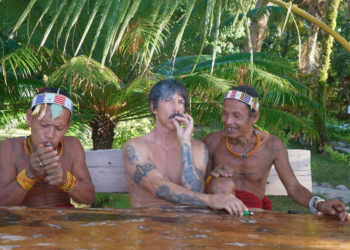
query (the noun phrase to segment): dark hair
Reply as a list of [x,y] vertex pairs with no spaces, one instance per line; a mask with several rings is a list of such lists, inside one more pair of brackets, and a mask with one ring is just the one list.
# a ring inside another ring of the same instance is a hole
[[159,100],[163,100],[168,97],[171,97],[176,93],[182,97],[183,99],[184,97],[185,105],[185,110],[187,110],[188,104],[188,95],[186,89],[182,83],[176,80],[172,79],[165,79],[167,80],[162,80],[156,83],[152,88],[149,94],[149,104],[153,103],[153,109],[157,110],[158,106]]
[[[239,86],[231,88],[231,90],[237,90],[245,93],[255,98],[259,98],[258,93],[254,87],[247,85],[239,85]],[[249,114],[250,118],[254,113],[256,111],[252,109],[251,106],[245,103],[249,110]]]
[[67,92],[59,88],[40,88],[38,94],[47,93],[54,93],[63,95],[69,98],[70,98],[70,97]]

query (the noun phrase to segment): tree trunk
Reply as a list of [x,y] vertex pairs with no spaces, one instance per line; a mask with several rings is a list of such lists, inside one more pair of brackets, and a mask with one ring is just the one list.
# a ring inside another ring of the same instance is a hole
[[[330,59],[334,38],[327,33],[321,41],[321,46],[320,67],[318,73],[318,85],[315,91],[316,97],[320,103],[320,107],[318,111],[314,115],[314,120],[316,128],[320,138],[318,145],[318,150],[323,152],[323,146],[328,143],[328,139],[326,131],[326,96],[327,86],[328,70],[330,66]],[[327,10],[325,18],[325,22],[329,24],[330,28],[334,30],[336,27],[336,20],[338,13],[338,8],[341,0],[329,0],[326,2]]]
[[[261,50],[262,44],[264,39],[265,31],[267,27],[269,16],[268,14],[264,14],[258,19],[255,17],[252,18],[250,26],[250,31],[252,46],[253,51],[256,52],[261,52]],[[258,0],[255,6],[255,8],[259,8],[262,6],[263,0]],[[249,41],[248,40],[245,44],[245,51],[250,51],[249,45]],[[267,5],[271,5],[269,2]]]
[[114,131],[116,124],[113,120],[107,117],[103,116],[89,123],[89,125],[92,129],[93,150],[104,149],[111,149],[112,147],[114,136],[115,135]]
[[[323,22],[301,9],[296,6],[297,5],[292,5],[291,11],[296,14],[304,18],[317,25],[328,34],[332,36],[335,40],[339,42],[343,48],[350,52],[350,43],[340,35],[333,29],[332,29]],[[279,6],[283,7],[287,9],[289,8],[289,3],[285,3],[284,1],[278,0],[267,0]]]
[[[319,33],[320,27],[312,22],[311,25],[309,35],[303,55],[303,59],[301,61],[301,65],[299,65],[299,71],[304,74],[313,74],[317,71],[318,65],[318,59],[317,38]],[[316,18],[320,20],[325,13],[325,4],[324,0],[313,0],[307,2],[305,4],[308,9],[310,14]]]

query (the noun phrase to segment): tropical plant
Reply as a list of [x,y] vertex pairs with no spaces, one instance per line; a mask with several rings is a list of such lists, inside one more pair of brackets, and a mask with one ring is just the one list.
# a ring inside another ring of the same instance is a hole
[[[193,112],[198,119],[209,122],[205,117],[212,117],[209,111],[215,112],[215,102],[230,85],[240,83],[244,74],[248,76],[248,83],[256,86],[265,97],[263,101],[266,105],[266,127],[272,129],[272,122],[280,124],[284,121],[294,120],[293,126],[297,129],[309,127],[300,114],[296,112],[299,108],[315,107],[315,103],[308,97],[308,90],[298,83],[286,63],[272,63],[281,61],[278,57],[264,53],[260,54],[227,54],[227,57],[218,54],[218,42],[221,30],[231,25],[235,27],[235,34],[249,29],[249,15],[256,1],[228,0],[179,0],[175,1],[127,0],[88,1],[84,0],[61,1],[57,0],[2,0],[0,4],[0,14],[3,18],[0,24],[0,34],[3,42],[14,41],[17,50],[30,48],[40,63],[38,69],[31,69],[32,75],[21,73],[25,77],[30,77],[48,85],[61,86],[74,94],[72,98],[76,101],[80,120],[87,122],[93,131],[94,148],[110,147],[114,129],[118,121],[145,116],[145,107],[147,103],[144,98],[151,85],[160,78],[175,76],[185,81],[193,98]],[[16,76],[17,72],[29,72],[23,64],[16,64],[12,69],[13,86],[17,86]],[[44,60],[40,59],[38,51],[45,51],[51,56]],[[10,79],[9,71],[2,71],[5,79]],[[283,114],[294,114],[289,119],[281,118]],[[54,57],[55,52],[61,55],[61,61]],[[28,88],[32,90],[34,85],[28,84]],[[208,112],[204,117],[202,112]],[[280,122],[276,120],[279,116]]]

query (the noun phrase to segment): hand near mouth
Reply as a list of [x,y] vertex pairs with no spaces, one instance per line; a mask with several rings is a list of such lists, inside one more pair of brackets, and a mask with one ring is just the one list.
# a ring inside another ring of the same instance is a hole
[[[186,115],[186,114],[182,116],[175,116],[173,120],[174,126],[176,127],[176,131],[178,140],[182,143],[186,143],[190,144],[192,134],[193,130],[193,119],[190,115]],[[180,124],[183,124],[184,126],[185,127],[181,127]]]

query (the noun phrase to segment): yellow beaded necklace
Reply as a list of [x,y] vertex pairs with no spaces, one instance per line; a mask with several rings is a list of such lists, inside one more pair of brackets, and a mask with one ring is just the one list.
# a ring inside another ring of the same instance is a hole
[[232,149],[232,145],[231,144],[228,135],[226,138],[226,145],[228,150],[231,154],[233,156],[237,158],[243,158],[241,159],[247,158],[256,153],[259,148],[261,143],[261,139],[257,131],[254,130],[254,133],[256,137],[256,144],[254,148],[249,152],[247,153],[243,153],[241,154],[236,152]]
[[[26,136],[24,140],[24,147],[25,153],[30,154],[33,152],[31,142],[31,136]],[[61,141],[56,148],[57,151],[59,156],[61,155],[63,150],[63,145]]]

